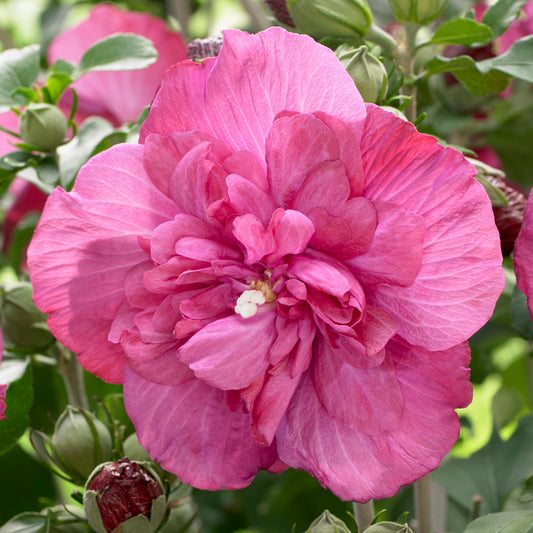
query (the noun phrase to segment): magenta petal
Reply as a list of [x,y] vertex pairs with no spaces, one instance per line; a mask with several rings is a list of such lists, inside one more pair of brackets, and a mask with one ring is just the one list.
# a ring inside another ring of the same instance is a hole
[[422,217],[426,226],[422,256],[422,265],[414,283],[408,287],[379,285],[373,295],[369,295],[369,302],[385,310],[399,326],[398,334],[410,342],[434,350],[446,349],[466,340],[490,318],[496,301],[504,286],[504,280],[499,239],[490,202],[482,186],[472,178],[475,171],[459,152],[439,146],[434,138],[418,134],[413,126],[404,121],[397,121],[393,115],[370,104],[362,146],[362,154],[366,175],[365,195],[373,200],[394,203]]
[[182,346],[178,352],[179,359],[190,366],[197,378],[212,386],[225,390],[239,390],[247,387],[265,372],[269,365],[269,351],[276,335],[274,324],[276,314],[268,309],[259,309],[256,315],[249,318],[243,318],[237,314],[217,320],[204,327]]
[[266,159],[268,170],[268,177],[273,197],[281,207],[291,207],[293,201],[310,171],[320,163],[337,160],[340,154],[338,142],[330,129],[322,122],[311,115],[297,115],[290,117],[282,117],[275,121],[269,133],[266,143]]
[[372,435],[397,430],[401,422],[401,416],[404,408],[402,395],[391,358],[387,358],[377,367],[355,367],[343,362],[351,356],[340,353],[350,345],[341,344],[338,348],[333,348],[320,336],[316,346],[316,353],[321,354],[313,359],[312,372],[314,388],[322,404],[333,419],[353,429]]
[[413,283],[420,270],[422,261],[423,241],[425,230],[425,224],[423,218],[396,205],[382,202],[375,202],[375,207],[377,211],[378,222],[371,246],[367,253],[354,257],[347,262],[362,283],[369,287],[375,287],[381,283],[385,283],[393,285],[408,286]]
[[[153,228],[165,220],[165,212],[170,214],[173,206],[153,185],[142,169],[142,147],[120,144],[92,159],[80,172],[72,193],[68,194],[57,188],[50,196],[28,252],[28,263],[34,289],[34,299],[38,307],[49,314],[49,326],[56,337],[69,348],[77,352],[83,366],[108,381],[121,383],[124,361],[121,346],[107,341],[111,326],[125,299],[124,277],[129,270],[145,261],[147,255],[138,244],[138,235],[148,235]],[[138,203],[136,194],[130,194],[133,189],[145,199],[144,203]]]
[[533,195],[530,193],[526,206],[522,228],[515,243],[513,258],[517,279],[517,286],[527,297],[528,306],[531,314],[533,317]]
[[258,445],[251,437],[251,416],[244,411],[242,401],[233,407],[226,399],[228,393],[212,388],[198,380],[194,379],[177,386],[167,387],[146,381],[130,370],[126,370],[125,376],[124,397],[127,411],[135,426],[140,443],[163,468],[176,474],[181,481],[205,490],[236,489],[247,486],[259,469],[266,469],[275,463],[277,457],[275,446],[265,447]]
[[233,151],[248,150],[264,161],[266,137],[276,116],[284,110],[305,113],[320,111],[345,120],[360,140],[359,129],[365,113],[364,105],[351,79],[329,49],[318,44],[309,37],[295,34],[274,27],[253,36],[236,30],[224,31],[224,43],[217,60],[204,60],[201,64],[183,63],[169,71],[152,106],[152,110],[141,131],[141,139],[152,133],[166,134],[172,131],[201,129],[220,139]]
[[[310,376],[306,375],[294,395],[276,434],[279,458],[291,467],[308,471],[343,500],[362,501],[393,496],[401,486],[410,484],[438,466],[442,457],[448,452],[459,434],[459,420],[453,409],[467,405],[471,399],[472,389],[468,379],[469,350],[466,344],[441,352],[429,352],[401,343],[392,343],[388,354],[394,363],[394,372],[404,404],[400,422],[394,430],[391,426],[379,433],[369,434],[342,424],[330,415],[320,401]],[[387,390],[380,390],[379,394],[387,395]],[[357,410],[358,406],[353,404],[352,409]]]
[[274,262],[286,255],[291,254],[300,254],[305,250],[314,232],[314,227],[311,221],[304,215],[298,211],[277,209],[274,213],[268,228],[272,233],[275,241],[276,247],[274,254],[270,260]]
[[238,215],[251,214],[257,217],[265,226],[269,223],[272,214],[277,207],[270,195],[265,192],[251,181],[238,175],[233,174],[226,177],[226,183],[228,191],[228,195],[232,206]]
[[152,41],[158,53],[157,61],[144,70],[93,72],[86,74],[73,84],[79,96],[78,110],[87,115],[104,115],[117,125],[129,121],[135,121],[145,106],[150,104],[161,81],[164,71],[170,66],[187,58],[185,43],[177,33],[169,31],[163,21],[150,15],[125,11],[108,4],[102,4],[92,10],[88,19],[76,26],[60,34],[50,45],[47,56],[50,64],[60,58],[78,63],[85,51],[97,41],[116,33],[133,33],[146,37]]
[[236,217],[233,222],[233,233],[236,239],[242,244],[245,249],[246,255],[246,264],[251,265],[260,261],[266,255],[273,253],[276,247],[274,239],[271,233],[266,231],[261,221],[252,214],[246,214],[241,216]]

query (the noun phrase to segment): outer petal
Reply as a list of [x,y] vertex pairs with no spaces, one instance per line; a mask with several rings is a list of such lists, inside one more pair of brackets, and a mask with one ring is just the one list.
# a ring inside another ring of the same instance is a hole
[[134,13],[122,10],[108,4],[103,4],[94,8],[87,20],[59,35],[51,44],[48,51],[48,60],[51,65],[58,58],[78,62],[86,49],[97,41],[114,33],[134,33],[146,37],[152,41],[158,53],[157,61],[146,69],[133,71],[101,72],[88,73],[74,84],[79,97],[78,110],[87,115],[93,114],[105,116],[117,125],[129,121],[135,121],[144,107],[150,104],[161,81],[164,71],[176,62],[187,59],[186,46],[182,39],[177,33],[169,31],[163,21],[147,14]]
[[518,287],[528,297],[528,306],[531,314],[533,317],[533,195],[530,194],[527,203],[522,227],[519,235],[516,241],[513,255]]
[[69,348],[78,353],[83,366],[108,381],[121,382],[124,360],[121,346],[107,341],[111,325],[125,298],[124,279],[130,269],[146,260],[146,254],[139,245],[138,236],[148,236],[153,228],[169,218],[173,218],[173,204],[157,190],[143,170],[142,163],[142,146],[118,145],[92,159],[80,172],[72,194],[57,188],[50,196],[28,252],[28,263],[34,290],[34,299],[38,307],[49,315],[49,326],[56,337]]
[[146,381],[130,370],[126,368],[124,390],[126,409],[134,424],[141,444],[162,467],[178,475],[181,481],[205,490],[236,489],[247,486],[259,469],[268,469],[277,459],[275,445],[266,447],[256,444],[250,435],[251,417],[243,410],[244,403],[240,399],[235,405],[228,400],[231,393],[220,391],[194,379],[174,387],[167,387]]
[[442,147],[431,137],[418,134],[413,126],[370,104],[362,145],[362,154],[366,177],[365,196],[371,199],[393,203],[422,217],[426,225],[421,269],[414,283],[408,288],[380,285],[368,301],[386,310],[399,326],[399,334],[410,342],[434,350],[445,349],[467,339],[490,318],[496,301],[504,286],[499,239],[489,200],[483,188],[472,177],[475,172],[458,151]]
[[276,116],[284,110],[303,113],[321,111],[347,121],[360,140],[360,128],[365,112],[364,105],[352,81],[330,50],[318,44],[309,37],[290,33],[280,28],[274,27],[252,36],[236,30],[224,31],[224,43],[216,60],[204,60],[202,64],[184,63],[169,71],[166,76],[141,131],[141,140],[151,133],[167,134],[173,131],[204,130],[218,138],[232,151],[247,150],[264,160],[266,137]]
[[468,348],[466,344],[441,352],[427,352],[400,342],[392,342],[389,350],[404,403],[401,422],[397,428],[371,435],[348,427],[330,416],[318,398],[310,374],[303,379],[290,404],[276,436],[280,459],[290,466],[308,471],[344,500],[364,501],[392,496],[401,486],[409,484],[437,467],[441,458],[455,442],[459,432],[459,423],[454,408],[465,406],[471,400],[471,386],[468,380]]

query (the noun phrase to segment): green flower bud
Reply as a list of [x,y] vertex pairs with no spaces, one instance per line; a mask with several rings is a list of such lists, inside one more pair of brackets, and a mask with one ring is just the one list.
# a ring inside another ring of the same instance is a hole
[[350,533],[350,530],[344,522],[332,514],[326,509],[318,518],[313,521],[309,528],[305,533]]
[[376,523],[365,529],[365,533],[413,533],[407,524],[402,524],[385,521]]
[[63,114],[58,107],[50,104],[42,103],[33,103],[27,106],[19,120],[19,131],[23,140],[45,151],[52,151],[62,143],[67,133],[68,129],[67,121]]
[[347,39],[363,36],[370,27],[372,20],[372,15],[366,0],[288,0],[287,5],[291,16],[297,28],[301,31],[308,34],[317,39],[328,37]]
[[378,58],[371,54],[365,45],[355,49],[344,45],[337,49],[336,54],[342,64],[348,72],[354,81],[364,101],[371,103],[379,103],[385,95],[387,89],[388,77],[387,72],[383,64]]
[[53,454],[59,462],[64,466],[64,470],[76,480],[85,480],[97,465],[111,459],[112,449],[112,439],[108,428],[92,414],[87,411],[68,406],[56,422],[54,433],[51,440],[54,447]]
[[442,12],[447,4],[448,0],[389,0],[389,4],[392,12],[396,19],[403,22],[412,22],[425,25],[430,23],[438,17]]
[[166,511],[167,504],[166,497],[163,493],[162,484],[160,479],[149,463],[139,463],[131,462],[127,457],[118,461],[101,465],[94,470],[87,481],[83,499],[84,509],[90,526],[98,533],[120,532],[125,533],[150,533],[155,531],[161,523]]
[[2,331],[15,346],[30,351],[37,351],[44,350],[55,341],[46,324],[47,316],[36,307],[32,299],[33,290],[31,284],[26,282],[20,282],[6,285],[0,290],[0,320]]

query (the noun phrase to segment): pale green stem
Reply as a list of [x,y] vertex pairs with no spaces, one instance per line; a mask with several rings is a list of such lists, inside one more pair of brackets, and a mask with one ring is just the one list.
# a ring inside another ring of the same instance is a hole
[[257,0],[240,0],[242,6],[249,16],[253,26],[256,31],[260,31],[268,28],[271,24],[267,16],[267,13],[263,5]]
[[370,526],[375,516],[374,505],[373,500],[369,500],[367,503],[363,503],[355,502],[353,504],[354,517],[355,517],[359,532],[362,532],[366,527]]
[[412,122],[417,118],[417,110],[416,87],[414,83],[414,76],[416,37],[420,26],[412,23],[405,23],[406,40],[405,45],[399,52],[399,64],[404,68],[404,84],[402,88],[402,94],[411,97],[410,101],[404,113],[408,119]]
[[63,377],[66,389],[68,400],[70,405],[89,410],[89,405],[83,375],[83,370],[76,358],[76,355],[62,345],[59,350],[59,369]]
[[429,476],[427,476],[417,481],[414,485],[415,509],[415,514],[418,526],[417,529],[417,533],[431,533],[432,529],[431,528],[431,480]]

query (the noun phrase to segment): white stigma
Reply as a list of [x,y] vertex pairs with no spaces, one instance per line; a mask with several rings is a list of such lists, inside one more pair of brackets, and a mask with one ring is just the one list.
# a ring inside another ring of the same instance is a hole
[[255,315],[257,311],[257,306],[265,303],[266,301],[264,294],[259,290],[246,290],[241,294],[237,300],[235,307],[235,312],[240,315],[244,318],[249,318]]

